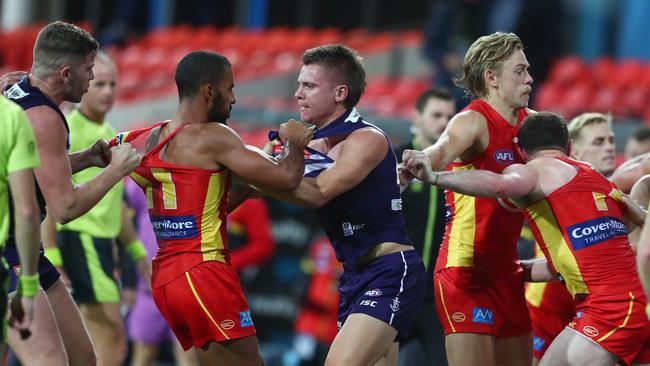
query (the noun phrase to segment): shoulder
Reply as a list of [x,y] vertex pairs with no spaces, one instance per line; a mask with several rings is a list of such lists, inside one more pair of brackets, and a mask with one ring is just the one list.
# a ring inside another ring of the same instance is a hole
[[375,127],[369,126],[367,127],[358,129],[350,134],[345,140],[347,142],[366,144],[381,146],[388,146],[388,141],[387,137],[384,132]]
[[199,151],[212,153],[217,152],[225,152],[242,145],[243,147],[244,143],[240,136],[231,128],[223,124],[210,122],[212,123],[199,123],[191,124],[178,134],[187,142],[189,140],[194,147]]

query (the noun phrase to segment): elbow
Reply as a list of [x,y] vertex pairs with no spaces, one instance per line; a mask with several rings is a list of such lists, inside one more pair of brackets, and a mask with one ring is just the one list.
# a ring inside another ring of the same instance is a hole
[[65,200],[67,201],[60,207],[52,207],[48,205],[48,212],[56,222],[63,225],[68,223],[77,217],[73,214],[73,202],[69,200]]

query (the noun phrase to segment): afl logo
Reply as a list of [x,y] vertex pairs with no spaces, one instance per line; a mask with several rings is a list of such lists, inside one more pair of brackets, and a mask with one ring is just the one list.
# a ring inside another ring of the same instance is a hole
[[583,328],[583,332],[588,336],[591,337],[595,337],[599,335],[599,331],[595,328],[591,326],[586,326]]
[[508,165],[513,164],[515,161],[515,154],[513,150],[507,149],[500,149],[494,152],[494,160],[501,164]]
[[365,295],[368,296],[375,297],[380,296],[383,294],[381,290],[379,289],[372,289],[374,290],[369,290],[365,292]]
[[235,324],[233,320],[228,319],[221,322],[221,327],[225,330],[227,330],[233,328]]
[[461,322],[465,321],[466,317],[463,313],[459,312],[454,312],[451,317],[453,321],[457,322]]

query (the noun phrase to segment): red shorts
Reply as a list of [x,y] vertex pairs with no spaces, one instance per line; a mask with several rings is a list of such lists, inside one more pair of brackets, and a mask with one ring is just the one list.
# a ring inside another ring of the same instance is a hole
[[528,283],[526,289],[526,297],[529,311],[532,322],[534,339],[533,344],[533,354],[535,358],[541,359],[551,343],[555,338],[575,317],[575,306],[572,297],[564,285],[558,281],[554,281],[546,283]]
[[154,301],[185,350],[193,346],[201,347],[211,341],[218,342],[240,338],[256,334],[254,328],[247,303],[242,291],[239,278],[231,266],[217,261],[208,261],[199,264],[172,281],[152,289],[152,293]]
[[645,312],[646,300],[642,290],[608,295],[589,295],[576,306],[576,318],[567,326],[591,340],[618,357],[626,364],[630,364],[643,348],[650,331],[650,324]]
[[499,277],[491,276],[487,272],[469,268],[453,267],[442,269],[434,274],[435,297],[438,314],[445,331],[445,335],[452,333],[478,333],[491,334],[498,338],[506,338],[524,335],[531,332],[532,326],[524,296],[524,285],[522,273]]

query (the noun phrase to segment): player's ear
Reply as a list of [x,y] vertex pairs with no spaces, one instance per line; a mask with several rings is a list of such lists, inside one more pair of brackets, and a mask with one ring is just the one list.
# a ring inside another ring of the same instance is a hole
[[335,101],[338,102],[343,102],[347,97],[349,93],[349,89],[347,85],[337,85],[335,89]]
[[60,69],[60,73],[61,79],[65,82],[67,82],[71,76],[71,69],[69,66],[65,66]]

